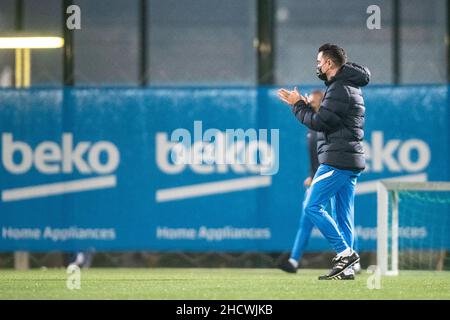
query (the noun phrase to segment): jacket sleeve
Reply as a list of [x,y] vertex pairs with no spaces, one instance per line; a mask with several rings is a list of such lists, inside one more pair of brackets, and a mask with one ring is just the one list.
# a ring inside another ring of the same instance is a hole
[[292,110],[297,119],[306,126],[312,130],[324,132],[329,132],[334,130],[341,125],[342,119],[346,112],[349,105],[348,100],[348,94],[344,87],[337,89],[335,89],[327,94],[322,102],[317,114],[311,107],[301,100],[293,106]]
[[307,138],[308,142],[308,147],[310,162],[310,177],[313,178],[317,170],[319,165],[317,149],[317,133],[316,131],[308,130]]

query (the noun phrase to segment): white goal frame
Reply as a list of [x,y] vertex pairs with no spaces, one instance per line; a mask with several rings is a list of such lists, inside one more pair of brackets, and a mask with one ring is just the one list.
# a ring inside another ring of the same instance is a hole
[[[399,234],[398,231],[399,225],[398,216],[398,192],[403,190],[418,191],[450,191],[450,182],[403,182],[388,180],[380,180],[377,184],[377,265],[380,271],[381,275],[390,275],[394,276],[398,275]],[[392,214],[389,218],[389,195],[392,194]],[[391,232],[391,252],[389,252],[389,231]],[[389,219],[391,219],[391,231],[389,228]],[[391,257],[391,262],[389,265],[389,254]]]

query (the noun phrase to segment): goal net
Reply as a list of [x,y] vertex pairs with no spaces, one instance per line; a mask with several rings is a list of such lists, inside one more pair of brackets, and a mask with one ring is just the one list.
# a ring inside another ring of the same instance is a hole
[[450,182],[397,182],[384,180],[378,183],[377,190],[377,264],[382,275],[398,275],[399,270],[442,270],[447,266],[450,259],[447,252],[450,251]]

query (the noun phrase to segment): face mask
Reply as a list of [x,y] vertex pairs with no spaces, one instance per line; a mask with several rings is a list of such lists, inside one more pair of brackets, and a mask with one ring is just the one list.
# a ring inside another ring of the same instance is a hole
[[316,70],[316,73],[319,79],[324,81],[328,80],[327,79],[326,73],[322,72],[321,68],[319,65]]

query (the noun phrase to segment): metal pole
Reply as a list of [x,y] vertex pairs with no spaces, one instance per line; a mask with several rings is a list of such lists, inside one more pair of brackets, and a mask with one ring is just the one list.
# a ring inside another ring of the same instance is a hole
[[447,56],[446,58],[447,62],[447,83],[449,83],[450,81],[450,0],[447,0],[446,3],[447,8],[446,17],[446,39],[445,37]]
[[139,66],[140,70],[140,86],[147,86],[149,82],[148,65],[148,53],[147,49],[148,37],[147,28],[148,30],[148,0],[141,0],[140,3],[140,62]]
[[392,28],[392,70],[393,74],[392,79],[394,84],[399,84],[401,79],[400,56],[401,45],[400,40],[401,25],[400,12],[401,7],[400,6],[400,0],[393,0],[392,23],[393,23]]
[[[14,80],[16,89],[17,88],[22,87],[22,68],[23,58],[22,60],[23,53],[22,49],[17,48],[19,49],[15,49],[15,77],[14,75],[15,80]],[[19,32],[23,31],[24,21],[23,22],[24,11],[23,0],[16,0],[15,3],[15,30]]]
[[275,0],[257,0],[257,39],[256,43],[257,53],[257,63],[258,67],[257,74],[257,83],[260,85],[271,85],[275,83],[274,70],[274,22]]
[[388,222],[389,204],[389,200],[388,191],[382,182],[378,182],[377,185],[377,264],[380,269],[381,275],[386,275],[388,271]]
[[[75,84],[74,61],[75,60],[74,53],[74,30],[69,29],[67,26],[67,8],[74,4],[72,0],[64,0],[62,8],[62,25],[64,42],[63,53],[63,84],[64,88],[62,91],[62,103],[61,107],[62,117],[62,128],[63,132],[70,131],[73,127],[70,104],[69,106],[70,94],[72,92],[72,88]],[[70,198],[62,197],[62,206],[67,209],[63,210],[63,215],[70,216],[73,212]],[[70,87],[69,90],[65,88]],[[62,255],[64,258],[64,253]]]
[[22,49],[18,48],[16,49],[15,50],[15,88],[20,88],[22,87],[23,79],[22,77],[23,73],[23,60],[22,55],[23,57],[23,53]]
[[16,0],[15,5],[15,29],[18,31],[22,31],[23,29],[24,24],[23,17],[23,0]]
[[23,86],[27,88],[31,86],[31,49],[27,48],[26,48],[24,49],[23,50]]
[[[15,51],[15,87],[18,88],[29,87],[30,83],[30,49],[24,49],[16,48]],[[29,269],[29,253],[25,251],[15,251],[14,254],[14,265],[15,269],[20,270],[25,270]],[[23,16],[24,8],[23,4],[23,0],[16,0],[15,25],[15,29],[18,31],[22,31],[24,26]]]
[[64,40],[63,57],[63,82],[65,86],[73,86],[75,82],[74,77],[74,43],[73,30],[68,29],[66,25],[67,14],[66,12],[67,8],[73,4],[73,0],[64,0],[62,9],[63,11],[63,36]]
[[398,190],[394,190],[392,193],[392,224],[391,229],[392,235],[391,247],[392,245],[391,254],[391,275],[397,275],[398,273],[399,238],[399,211]]

